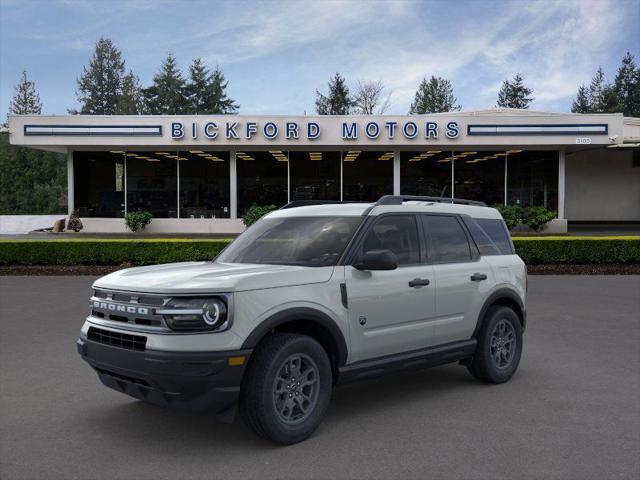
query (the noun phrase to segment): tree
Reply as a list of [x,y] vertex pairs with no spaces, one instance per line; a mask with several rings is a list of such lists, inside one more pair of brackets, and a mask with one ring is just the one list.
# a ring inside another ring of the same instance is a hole
[[88,67],[83,67],[83,73],[77,81],[78,85],[77,98],[81,105],[80,114],[112,115],[118,112],[118,101],[122,91],[122,84],[125,73],[125,64],[120,50],[116,48],[111,40],[103,37],[98,40],[95,50]]
[[461,106],[456,104],[457,100],[453,93],[453,88],[450,81],[440,77],[431,76],[429,80],[425,78],[421,81],[410,109],[410,114],[422,114],[442,112],[456,111],[460,110]]
[[136,115],[144,113],[144,99],[138,77],[130,71],[122,80],[121,92],[117,100],[116,109],[117,114],[128,115]]
[[355,101],[351,97],[345,79],[338,72],[330,80],[328,85],[329,89],[328,95],[326,96],[316,90],[316,110],[319,115],[346,115],[350,113]]
[[9,109],[9,113],[18,115],[35,114],[41,114],[42,108],[42,104],[39,96],[37,92],[33,81],[28,80],[26,70],[23,70],[19,83],[14,90],[14,95],[10,103]]
[[506,80],[503,82],[502,87],[498,94],[497,105],[499,107],[506,108],[525,109],[529,108],[529,104],[533,101],[533,97],[530,96],[534,91],[524,85],[524,78],[519,73],[514,76],[513,81]]
[[200,58],[194,60],[189,69],[190,78],[185,90],[189,109],[191,114],[232,114],[237,113],[239,106],[231,99],[227,97],[226,90],[228,83],[225,79],[224,74],[217,65],[211,74]]
[[366,115],[383,114],[388,109],[390,101],[391,93],[385,94],[386,88],[382,80],[376,81],[358,81],[355,92],[354,105],[355,113]]
[[640,116],[640,70],[636,65],[633,55],[628,51],[623,58],[614,81],[613,88],[618,99],[618,103],[625,116],[632,116],[636,117]]
[[222,71],[217,66],[212,74],[208,85],[208,89],[210,93],[209,102],[209,107],[206,113],[221,114],[236,114],[240,106],[233,100],[227,97],[226,90],[228,84]]
[[[66,158],[59,154],[9,145],[9,135],[3,133],[0,137],[0,214],[41,214],[64,213],[66,209],[65,194],[67,185],[66,168]],[[13,98],[10,102],[9,114],[41,114],[42,106],[34,83],[27,79],[27,74],[23,71],[20,82],[16,87]]]
[[170,52],[163,62],[160,70],[153,78],[153,85],[143,91],[146,103],[147,110],[152,114],[166,114],[170,115],[188,113],[188,105],[185,88],[186,85],[178,66],[175,58]]
[[599,66],[589,85],[589,100],[591,113],[602,113],[604,110],[604,92],[607,87],[603,70],[601,66]]
[[589,92],[585,86],[581,85],[578,90],[576,98],[572,103],[571,112],[574,113],[591,113],[591,105],[590,101]]

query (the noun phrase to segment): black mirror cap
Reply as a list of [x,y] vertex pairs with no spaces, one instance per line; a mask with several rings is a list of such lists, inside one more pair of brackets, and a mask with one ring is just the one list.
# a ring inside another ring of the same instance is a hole
[[396,255],[392,251],[384,249],[372,250],[365,252],[360,261],[353,265],[357,270],[395,270],[398,266],[398,260]]

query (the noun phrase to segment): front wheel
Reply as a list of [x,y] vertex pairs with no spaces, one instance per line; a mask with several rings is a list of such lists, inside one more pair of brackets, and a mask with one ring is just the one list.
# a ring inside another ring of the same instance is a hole
[[312,338],[304,335],[284,333],[274,333],[260,343],[253,354],[242,384],[240,400],[240,412],[246,424],[262,437],[283,444],[291,444],[299,442],[310,436],[320,424],[329,404],[332,387],[332,373],[330,361],[323,347]]
[[522,339],[522,329],[519,317],[511,308],[502,306],[494,306],[487,311],[486,316],[477,338],[478,344],[473,358],[467,368],[474,378],[490,383],[503,383],[509,380],[514,374],[518,367],[521,356],[523,344]]

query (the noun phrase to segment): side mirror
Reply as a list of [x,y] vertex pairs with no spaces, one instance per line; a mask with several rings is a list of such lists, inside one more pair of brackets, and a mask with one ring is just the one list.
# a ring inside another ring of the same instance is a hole
[[398,266],[398,260],[396,255],[390,250],[383,249],[381,250],[371,250],[366,252],[358,262],[353,265],[353,267],[359,270],[395,270]]

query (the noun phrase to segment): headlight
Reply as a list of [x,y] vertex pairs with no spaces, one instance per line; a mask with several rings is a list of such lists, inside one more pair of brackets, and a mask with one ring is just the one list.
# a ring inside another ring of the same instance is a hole
[[163,315],[165,321],[171,330],[190,331],[203,331],[207,330],[216,331],[226,330],[230,325],[226,300],[225,298],[217,297],[209,298],[175,298],[169,301],[163,308],[156,311],[156,313]]

